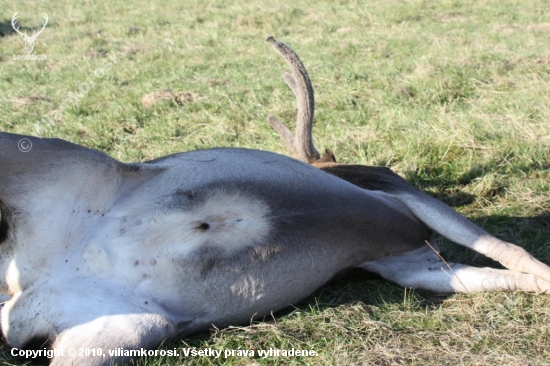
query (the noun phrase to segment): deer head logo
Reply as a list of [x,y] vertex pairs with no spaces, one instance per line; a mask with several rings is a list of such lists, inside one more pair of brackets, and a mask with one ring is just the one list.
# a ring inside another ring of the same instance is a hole
[[25,47],[28,54],[32,53],[34,48],[34,44],[39,34],[43,31],[46,26],[48,22],[48,16],[44,12],[43,16],[45,20],[42,27],[39,31],[33,30],[32,36],[28,36],[25,31],[24,33],[19,30],[19,26],[16,26],[16,20],[18,16],[18,12],[15,12],[12,18],[11,23],[14,30],[21,35],[26,44]]

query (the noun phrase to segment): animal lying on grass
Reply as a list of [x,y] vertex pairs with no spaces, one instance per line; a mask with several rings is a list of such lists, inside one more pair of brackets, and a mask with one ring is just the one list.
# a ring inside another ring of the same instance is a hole
[[[2,334],[10,345],[18,349],[52,347],[59,349],[99,348],[103,350],[156,348],[163,340],[216,327],[245,323],[304,299],[344,270],[357,267],[372,271],[402,286],[441,292],[469,292],[499,290],[520,290],[546,293],[550,288],[550,268],[519,247],[493,237],[438,200],[429,197],[386,168],[337,164],[330,150],[321,157],[312,143],[313,91],[304,66],[292,49],[270,37],[269,41],[288,63],[293,73],[283,76],[298,99],[298,120],[296,137],[277,117],[268,118],[298,160],[259,150],[217,148],[171,155],[145,163],[122,164],[103,153],[56,139],[42,139],[0,132],[0,207],[2,214],[0,229],[0,267],[3,274],[0,291],[10,298],[1,309]],[[432,237],[433,231],[500,262],[507,270],[474,267],[442,261]],[[109,365],[113,359],[100,357],[80,357],[66,354],[52,358],[51,365]],[[20,149],[22,140],[29,149]],[[123,363],[124,356],[113,361]]]

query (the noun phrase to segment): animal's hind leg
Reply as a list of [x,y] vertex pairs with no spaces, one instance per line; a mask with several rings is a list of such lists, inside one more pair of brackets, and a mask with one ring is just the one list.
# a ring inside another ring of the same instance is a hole
[[408,192],[391,192],[391,196],[405,204],[414,214],[418,218],[433,230],[454,242],[472,249],[499,262],[505,267],[513,271],[532,274],[550,283],[550,267],[536,259],[524,249],[514,244],[505,242],[491,235],[443,203],[413,188],[408,188]]
[[550,292],[550,283],[532,275],[513,271],[488,268],[480,268],[449,262],[444,262],[430,246],[426,246],[419,249],[399,255],[383,257],[377,260],[363,263],[359,267],[379,274],[386,279],[405,287],[427,290],[440,293],[469,292],[477,292],[498,290],[511,291],[517,290],[535,292]]
[[317,166],[326,172],[337,176],[364,189],[384,192],[394,199],[402,203],[411,211],[413,215],[431,229],[454,242],[474,250],[501,263],[505,267],[513,271],[532,274],[550,283],[550,267],[536,259],[524,249],[513,244],[505,242],[491,235],[464,217],[442,202],[427,195],[411,185],[387,168],[330,164],[317,164]]

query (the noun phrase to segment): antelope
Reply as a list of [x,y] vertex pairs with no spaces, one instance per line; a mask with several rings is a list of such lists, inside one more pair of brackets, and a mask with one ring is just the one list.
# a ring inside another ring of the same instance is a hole
[[28,36],[26,32],[19,31],[20,26],[16,26],[16,22],[18,15],[17,10],[12,17],[11,24],[14,30],[19,34],[20,34],[26,45],[25,46],[27,53],[30,54],[33,52],[35,42],[37,38],[45,28],[47,24],[49,19],[47,14],[43,14],[44,20],[43,24],[42,29],[38,30],[33,30],[32,36]]
[[[292,72],[283,76],[298,101],[297,131],[295,135],[276,116],[267,118],[297,159],[265,151],[236,148],[217,148],[174,154],[143,163],[122,163],[98,151],[60,140],[0,133],[0,274],[0,291],[7,299],[1,311],[2,332],[9,345],[20,350],[49,347],[66,352],[51,359],[51,365],[106,365],[128,361],[125,357],[111,358],[67,354],[67,350],[89,348],[138,350],[155,348],[166,339],[255,320],[306,298],[342,271],[356,267],[371,271],[402,286],[446,293],[500,290],[546,292],[550,289],[550,268],[518,246],[497,239],[443,203],[421,192],[387,168],[337,164],[330,149],[321,156],[312,143],[314,96],[308,73],[297,55],[289,47],[271,37],[267,40],[285,58]],[[477,268],[443,261],[432,238],[433,231],[498,261],[508,269]]]

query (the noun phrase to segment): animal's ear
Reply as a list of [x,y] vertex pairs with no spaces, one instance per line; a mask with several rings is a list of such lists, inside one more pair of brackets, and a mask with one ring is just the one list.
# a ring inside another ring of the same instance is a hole
[[6,133],[0,133],[0,200],[11,207],[22,200],[27,201],[38,196],[46,200],[48,193],[54,188],[71,190],[76,187],[89,186],[99,183],[101,181],[110,182],[121,174],[112,174],[119,172],[124,165],[120,163],[101,152],[79,146],[59,139],[43,139]]
[[317,163],[337,163],[334,153],[331,150],[327,148],[319,160],[317,160]]

